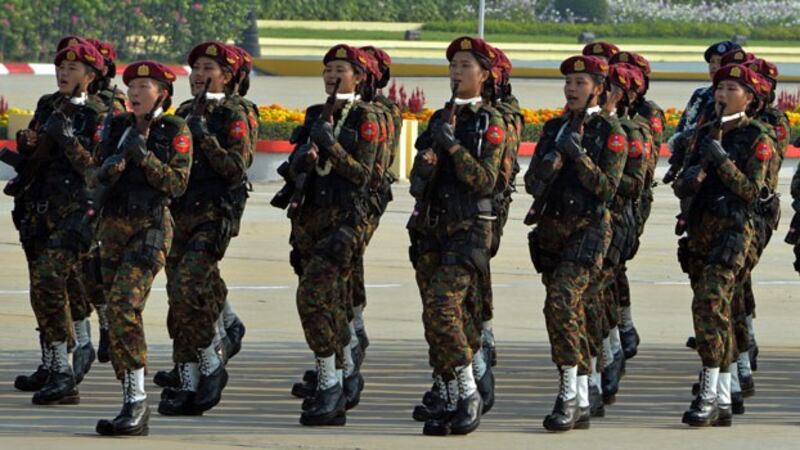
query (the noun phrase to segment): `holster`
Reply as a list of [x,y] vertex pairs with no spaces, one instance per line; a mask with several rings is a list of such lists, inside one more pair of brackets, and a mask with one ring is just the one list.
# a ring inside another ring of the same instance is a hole
[[744,253],[744,236],[742,232],[731,230],[724,230],[715,240],[707,261],[710,264],[719,264],[726,268],[735,269],[738,257]]
[[535,269],[539,273],[549,273],[556,269],[558,262],[557,256],[546,252],[541,248],[539,238],[540,240],[538,226],[528,233],[528,242],[530,257]]

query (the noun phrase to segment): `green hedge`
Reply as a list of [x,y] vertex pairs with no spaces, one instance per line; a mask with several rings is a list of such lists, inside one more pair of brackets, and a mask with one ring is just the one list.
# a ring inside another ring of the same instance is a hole
[[238,38],[246,26],[247,3],[222,0],[193,1],[189,0],[140,0],[134,1],[78,0],[63,1],[57,0],[4,0],[0,6],[0,61],[51,61],[58,41],[62,36],[74,34],[108,40],[116,46],[120,59],[125,60],[150,58],[183,62],[192,45],[207,40],[226,40]]
[[331,21],[342,20],[408,22],[422,22],[430,20],[465,19],[476,16],[473,10],[477,10],[477,0],[472,0],[464,2],[454,2],[450,0],[386,0],[378,2],[371,0],[260,0],[260,18],[264,19],[285,20],[327,20]]
[[[545,36],[577,36],[582,32],[587,31],[595,33],[598,38],[627,37],[658,37],[673,38],[677,36],[689,38],[727,39],[736,34],[744,35],[753,40],[798,40],[795,28],[777,26],[754,28],[743,25],[665,21],[617,24],[597,23],[573,24],[545,22],[523,22],[492,20],[486,20],[484,31],[488,34],[523,34]],[[477,27],[477,22],[473,20],[451,20],[449,21],[428,21],[423,26],[423,30],[473,34]]]

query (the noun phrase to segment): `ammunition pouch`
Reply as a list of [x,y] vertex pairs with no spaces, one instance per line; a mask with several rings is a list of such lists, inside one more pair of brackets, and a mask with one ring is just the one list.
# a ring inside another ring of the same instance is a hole
[[718,264],[730,269],[735,269],[737,264],[737,260],[743,255],[745,250],[744,245],[744,234],[738,231],[726,230],[721,233],[716,239],[708,258],[707,262],[710,264]]
[[355,230],[351,226],[345,225],[341,225],[320,242],[323,256],[327,259],[341,265],[346,265],[352,262],[357,242],[357,238]]
[[[227,216],[223,216],[220,220],[207,222],[197,226],[191,233],[195,236],[189,241],[188,248],[189,251],[205,252],[212,256],[217,260],[222,260],[230,242],[232,229],[232,222],[231,218]],[[201,232],[211,232],[211,240],[199,239],[196,234]]]
[[91,246],[95,230],[95,221],[88,217],[82,209],[68,214],[58,225],[56,229],[64,233],[56,233],[49,238],[47,244],[47,248],[56,249],[61,248],[73,251],[79,254],[88,252]]
[[569,261],[588,268],[599,266],[606,251],[602,230],[595,226],[590,226],[585,229],[577,233],[571,238],[567,248],[563,250],[560,259],[564,261]]
[[160,256],[162,251],[164,251],[166,237],[162,226],[162,221],[158,221],[153,227],[147,229],[140,233],[141,237],[140,247],[137,249],[127,250],[122,256],[122,261],[143,266],[149,270],[154,274],[160,270],[162,264]]
[[539,240],[539,232],[538,227],[528,233],[528,242],[530,257],[534,267],[537,273],[549,273],[555,270],[558,264],[558,256],[546,252],[541,248]]
[[458,231],[449,237],[444,251],[441,256],[440,264],[444,266],[448,266],[458,265],[470,270],[476,271],[483,276],[487,275],[489,270],[489,244],[486,238],[487,227],[491,227],[491,223],[479,221],[468,230]]

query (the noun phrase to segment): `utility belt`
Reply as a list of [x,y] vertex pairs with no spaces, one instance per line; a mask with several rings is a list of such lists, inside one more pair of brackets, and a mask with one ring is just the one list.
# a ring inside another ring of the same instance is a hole
[[142,217],[153,217],[163,215],[163,208],[170,203],[169,199],[163,195],[157,194],[151,191],[139,190],[135,189],[122,194],[110,197],[105,203],[102,214],[111,216]]
[[697,200],[693,206],[692,214],[705,210],[718,218],[729,219],[733,221],[734,225],[733,229],[742,232],[747,221],[753,214],[754,207],[747,204],[733,194],[724,193],[719,195],[704,195]]
[[177,213],[190,212],[211,207],[218,207],[233,214],[232,211],[233,207],[230,193],[232,189],[217,180],[209,180],[205,186],[199,188],[189,189],[180,197],[172,202],[171,209]]
[[553,212],[556,216],[569,217],[583,217],[588,219],[592,222],[599,220],[603,217],[605,208],[604,204],[597,199],[590,198],[590,194],[570,189],[559,191],[557,189],[551,192],[548,204],[553,206]]

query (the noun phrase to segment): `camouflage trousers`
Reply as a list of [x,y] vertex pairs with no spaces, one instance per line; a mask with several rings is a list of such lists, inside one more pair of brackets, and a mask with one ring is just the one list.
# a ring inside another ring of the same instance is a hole
[[603,357],[602,344],[603,339],[608,336],[611,328],[608,311],[610,307],[609,305],[614,303],[613,294],[613,287],[614,267],[604,267],[600,269],[590,269],[590,281],[582,297],[582,301],[584,308],[586,327],[586,335],[588,342],[590,356]]
[[103,283],[101,269],[101,259],[99,246],[96,246],[86,255],[82,258],[78,268],[75,277],[71,277],[68,281],[68,292],[76,295],[69,294],[71,315],[74,321],[82,320],[90,317],[93,310],[101,308],[105,306],[105,299],[103,289]]
[[348,314],[352,314],[353,263],[363,246],[365,222],[354,219],[351,212],[334,208],[306,208],[292,223],[291,241],[293,248],[290,259],[299,277],[296,301],[298,312],[308,346],[317,357],[336,356],[337,366],[341,366],[343,359],[343,350],[350,340],[350,332],[348,324]]
[[416,279],[423,305],[422,319],[429,348],[429,363],[435,373],[449,376],[456,367],[470,364],[474,353],[480,348],[480,336],[482,321],[482,292],[479,277],[487,274],[492,228],[490,222],[479,220],[434,229],[425,235],[412,235]]
[[217,328],[216,324],[224,305],[227,290],[222,279],[218,264],[229,243],[231,230],[231,222],[222,211],[214,206],[208,206],[189,211],[173,212],[175,219],[175,230],[171,248],[166,260],[167,291],[169,300],[169,308],[167,318],[167,326],[170,336],[173,340],[173,361],[177,363],[197,362],[197,350],[212,345]]
[[107,312],[109,324],[110,350],[110,358],[117,378],[122,379],[126,371],[147,367],[147,347],[142,316],[154,277],[164,267],[173,236],[173,220],[165,206],[162,211],[146,216],[106,215],[102,218],[97,238],[102,242],[101,253],[102,274],[107,302]]
[[726,368],[735,358],[735,343],[733,323],[732,306],[737,275],[745,268],[746,251],[753,236],[752,222],[745,224],[743,230],[734,224],[731,219],[715,217],[708,212],[704,212],[696,222],[690,222],[688,232],[688,260],[690,281],[693,292],[692,311],[698,353],[704,366]]

